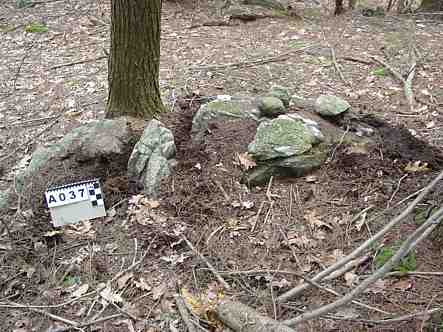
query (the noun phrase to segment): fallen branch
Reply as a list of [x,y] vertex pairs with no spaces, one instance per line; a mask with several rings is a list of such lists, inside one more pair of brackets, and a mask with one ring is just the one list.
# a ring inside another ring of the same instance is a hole
[[[354,259],[360,257],[367,249],[372,247],[373,244],[379,240],[389,231],[398,224],[411,213],[414,209],[432,190],[441,179],[443,179],[443,171],[436,178],[423,189],[414,201],[409,204],[403,212],[394,218],[388,223],[378,232],[345,257],[321,272],[312,278],[311,281],[317,282],[322,280],[333,272],[338,270]],[[281,303],[290,299],[298,295],[311,286],[307,283],[303,283],[281,295],[276,300]]]
[[225,281],[217,271],[207,259],[201,254],[187,238],[183,236],[183,239],[192,251],[199,256],[202,261],[207,265],[209,269],[214,275],[217,279],[224,287],[225,289],[229,289],[231,288],[229,284]]
[[247,61],[238,62],[222,64],[215,65],[197,66],[190,67],[189,69],[193,71],[204,70],[210,70],[225,69],[231,67],[247,67],[264,64],[272,62],[285,61],[292,53],[299,53],[304,51],[307,49],[312,47],[314,45],[308,45],[308,46],[287,52],[281,54],[276,56],[266,58]]
[[425,272],[419,271],[409,271],[405,272],[399,271],[396,271],[386,274],[387,277],[396,277],[415,276],[443,276],[443,272],[435,272],[429,271],[430,272],[423,271]]
[[354,289],[345,296],[340,299],[329,304],[286,321],[284,323],[288,325],[295,325],[301,322],[315,318],[328,313],[348,303],[365,290],[373,283],[383,277],[396,266],[401,260],[404,257],[433,231],[443,219],[443,207],[438,210],[410,235],[403,243],[395,254],[380,268],[362,282]]
[[391,72],[396,79],[400,81],[403,85],[404,94],[408,102],[409,107],[411,112],[415,111],[414,110],[414,96],[412,88],[412,81],[415,75],[415,70],[417,64],[415,60],[413,62],[410,67],[409,72],[407,79],[404,79],[402,75],[396,70],[391,66],[383,60],[375,56],[371,56],[371,58],[378,62]]
[[[85,323],[82,323],[75,327],[78,331],[78,329],[83,329],[90,326],[105,322],[106,321],[122,317],[122,314],[116,314],[112,315],[93,320]],[[54,330],[54,332],[66,332],[70,331],[74,329],[74,326],[70,326],[72,327],[68,327]]]
[[212,27],[213,26],[236,26],[240,24],[233,22],[232,23],[229,19],[227,20],[221,20],[209,21],[198,24],[192,25],[187,29],[192,29],[201,27],[206,26]]
[[[247,270],[245,271],[226,271],[218,272],[222,275],[229,275],[227,276],[236,275],[251,275],[264,274],[264,273],[268,274],[272,273],[273,274],[280,274],[293,275],[298,277],[302,279],[309,284],[317,288],[326,292],[334,295],[338,297],[342,295],[330,288],[323,286],[300,274],[295,272],[290,271],[278,270]],[[384,314],[391,315],[391,313],[368,305],[364,303],[357,301],[351,301],[356,305],[364,308],[370,310],[378,312]]]
[[187,328],[188,332],[194,332],[198,331],[195,328],[195,327],[191,321],[188,310],[184,301],[180,294],[175,294],[174,296],[175,302],[176,304],[181,317],[183,320]]
[[295,332],[295,330],[275,320],[261,315],[251,308],[241,303],[232,301],[228,301],[218,305],[215,310],[217,317],[221,321],[227,326],[236,332]]
[[107,58],[106,54],[105,56],[101,56],[93,58],[76,61],[68,63],[66,63],[54,66],[49,68],[51,70],[60,69],[58,68],[73,66],[78,64],[82,64],[90,62],[92,62]]

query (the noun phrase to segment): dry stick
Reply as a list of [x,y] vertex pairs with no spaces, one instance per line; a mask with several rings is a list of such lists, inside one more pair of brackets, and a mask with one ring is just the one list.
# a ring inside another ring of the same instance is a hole
[[409,271],[407,272],[395,271],[386,274],[387,277],[395,277],[400,276],[398,277],[411,276],[443,276],[443,272],[423,271]]
[[223,64],[215,65],[199,66],[195,66],[188,68],[193,71],[200,70],[206,70],[223,69],[231,67],[245,67],[257,65],[286,60],[288,56],[294,53],[299,53],[304,51],[307,49],[312,47],[314,45],[308,45],[308,46],[294,50],[288,51],[276,56],[267,58],[248,61],[239,62]]
[[219,180],[214,180],[215,183],[219,189],[222,193],[226,201],[227,202],[229,203],[231,199],[230,198],[230,197],[224,189],[222,185]]
[[183,235],[183,239],[192,251],[198,255],[204,262],[208,267],[210,271],[214,274],[218,281],[223,285],[225,289],[229,289],[231,288],[229,284],[225,281],[217,271],[207,259],[200,253],[188,239],[184,236]]
[[[94,325],[113,319],[122,317],[122,314],[115,314],[113,315],[107,316],[105,317],[90,321],[91,322],[83,323],[80,324],[75,328],[80,329],[93,325]],[[71,331],[74,327],[73,326],[65,328],[57,329],[53,332],[66,332]]]
[[[352,260],[360,256],[365,250],[369,248],[395,226],[399,223],[411,213],[417,204],[421,202],[443,177],[443,170],[432,182],[425,187],[413,202],[409,204],[405,210],[399,215],[394,218],[372,237],[367,240],[348,255],[326,269],[314,276],[311,280],[316,282],[320,281],[333,272],[339,269]],[[277,298],[277,302],[284,302],[291,298],[296,296],[309,287],[309,284],[304,283],[288,291]]]
[[101,56],[94,58],[86,59],[68,63],[57,65],[49,68],[50,70],[59,69],[59,68],[73,66],[78,64],[82,64],[90,62],[92,62],[107,58],[106,54],[105,56]]
[[291,326],[299,323],[328,313],[349,302],[365,290],[366,290],[369,285],[380,279],[395,267],[400,261],[404,257],[419,243],[427,237],[443,218],[443,207],[442,207],[408,237],[403,243],[397,252],[379,269],[375,271],[372,275],[367,278],[349,293],[340,299],[327,305],[321,307],[284,322],[284,324]]
[[[323,286],[308,278],[298,273],[290,271],[278,270],[246,270],[244,271],[220,271],[219,273],[222,275],[228,275],[226,276],[235,275],[254,275],[263,273],[284,274],[297,276],[313,286],[328,293],[332,294],[336,296],[342,296],[342,295],[330,288]],[[377,308],[373,307],[361,302],[357,301],[352,301],[354,304],[369,310],[375,311],[384,314],[388,315],[392,315],[391,313]]]
[[[431,309],[425,311],[408,314],[396,317],[378,320],[360,319],[350,318],[333,315],[323,315],[322,318],[336,320],[356,322],[372,324],[389,324],[404,321],[420,316],[424,316],[429,315],[436,312],[442,311],[443,307],[439,307]],[[306,310],[296,308],[296,310],[302,312],[306,312]],[[292,307],[287,306],[290,308]]]
[[43,310],[32,308],[28,308],[30,307],[26,308],[21,308],[23,309],[27,309],[33,312],[39,313],[44,315],[54,320],[62,322],[71,326],[71,327],[75,327],[77,328],[80,324],[74,321],[69,320],[64,318],[47,312]]
[[397,184],[396,188],[392,194],[387,204],[387,207],[388,209],[395,196],[398,192],[399,191],[402,180],[406,178],[409,175],[407,174],[406,174],[400,178]]
[[414,105],[413,100],[414,102],[414,96],[412,88],[412,81],[415,75],[415,69],[417,64],[415,58],[411,65],[407,79],[405,80],[401,74],[386,62],[376,56],[369,56],[373,59],[381,64],[390,71],[393,75],[398,80],[403,84],[404,92],[406,98],[408,102],[411,112],[415,110],[413,110]]
[[195,326],[193,324],[190,319],[189,313],[183,299],[180,294],[175,294],[174,296],[175,302],[176,304],[181,317],[183,320],[187,328],[188,332],[196,332]]

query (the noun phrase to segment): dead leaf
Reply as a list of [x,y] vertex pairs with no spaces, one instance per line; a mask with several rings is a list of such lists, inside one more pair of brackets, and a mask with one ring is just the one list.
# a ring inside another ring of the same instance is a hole
[[53,231],[49,231],[43,234],[44,237],[52,237],[63,234],[63,231],[61,230],[51,230]]
[[377,293],[381,293],[385,290],[386,286],[386,282],[382,279],[379,279],[367,288],[366,292]]
[[367,212],[363,212],[365,213],[362,213],[360,217],[358,219],[355,225],[356,228],[358,232],[360,231],[363,226],[364,225],[365,225],[367,214]]
[[309,175],[305,177],[305,181],[308,183],[312,183],[317,181],[318,179],[316,175]]
[[360,317],[360,316],[356,309],[352,308],[353,307],[349,307],[347,308],[343,308],[336,311],[336,315],[347,319],[356,319]]
[[420,161],[416,161],[414,162],[410,162],[406,165],[404,169],[405,171],[410,173],[425,172],[430,171],[430,168],[428,167],[428,163]]
[[156,200],[152,200],[148,199],[144,202],[144,205],[150,205],[148,206],[152,209],[155,209],[159,207],[160,206],[160,202]]
[[353,287],[358,280],[358,275],[352,272],[347,272],[344,274],[344,278],[348,287]]
[[100,292],[100,296],[102,297],[102,305],[107,305],[108,301],[110,303],[122,303],[123,301],[122,297],[118,294],[112,291],[111,285],[108,283],[104,289]]
[[247,209],[251,209],[254,205],[254,202],[252,201],[243,201],[242,204],[243,208]]
[[183,253],[179,255],[175,254],[173,254],[169,256],[163,256],[159,258],[162,260],[171,263],[172,266],[175,266],[184,262],[184,260],[190,257],[186,255]]
[[158,300],[159,298],[163,296],[167,289],[167,287],[166,283],[161,283],[161,284],[157,286],[152,290],[153,294],[153,298],[154,300]]
[[282,289],[287,288],[291,286],[291,283],[284,278],[280,279],[282,280],[273,280],[271,284],[272,287]]
[[133,278],[133,273],[131,272],[125,274],[117,280],[118,289],[122,289],[131,278]]
[[81,317],[85,315],[88,309],[87,307],[81,307],[74,315],[77,317]]
[[138,280],[140,281],[134,281],[135,286],[140,289],[147,291],[151,291],[152,287],[147,283],[143,277],[142,277]]
[[325,222],[319,219],[315,210],[314,210],[304,215],[304,218],[307,220],[310,225],[312,229],[317,229],[323,227],[327,228],[330,230],[332,230],[332,226]]
[[413,282],[409,279],[405,279],[398,281],[393,284],[393,288],[403,290],[403,291],[408,290],[413,288]]
[[73,298],[77,298],[83,295],[88,291],[89,287],[89,285],[88,284],[84,284],[80,286],[73,292],[72,292],[70,296]]
[[239,162],[242,167],[242,169],[247,170],[256,166],[257,166],[256,162],[254,161],[250,155],[246,152],[242,154],[236,153],[237,158]]

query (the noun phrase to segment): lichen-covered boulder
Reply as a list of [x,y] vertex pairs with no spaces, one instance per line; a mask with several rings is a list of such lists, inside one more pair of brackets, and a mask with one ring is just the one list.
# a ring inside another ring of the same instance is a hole
[[258,100],[258,108],[262,116],[268,117],[272,118],[285,113],[287,112],[283,102],[278,98],[270,96],[268,97],[260,97]]
[[72,158],[79,162],[124,154],[131,137],[129,127],[125,118],[109,119],[92,122],[80,127],[75,128],[60,140],[46,147],[39,147],[32,155],[29,164],[25,170],[17,174],[15,183],[17,192],[21,191],[25,182],[33,177],[38,176],[39,171],[49,166],[52,161],[56,160],[58,161]]
[[315,169],[320,167],[325,161],[327,157],[327,150],[324,146],[320,145],[315,147],[308,152],[300,155],[296,155],[286,158],[279,158],[259,163],[259,165],[244,175],[242,181],[248,185],[262,185],[267,183],[272,176],[286,177],[290,176],[299,177],[303,176]]
[[262,122],[257,129],[256,135],[254,140],[248,147],[248,151],[254,159],[262,161],[277,158],[286,158],[296,155],[300,155],[310,150],[314,144],[317,144],[319,140],[318,136],[300,119],[295,118],[284,115],[270,121]]
[[339,97],[331,95],[320,95],[315,101],[314,107],[316,112],[320,115],[329,117],[338,115],[345,112],[351,108],[350,104],[345,100]]
[[248,97],[218,96],[218,98],[208,103],[202,105],[193,118],[191,132],[194,142],[200,142],[203,138],[211,122],[227,120],[246,119],[253,119],[257,121],[260,117],[260,113],[257,109],[256,101],[254,98]]
[[286,108],[288,108],[290,104],[291,97],[287,89],[287,88],[277,85],[275,85],[271,87],[269,94],[269,96],[275,97],[281,100]]
[[162,123],[154,119],[149,122],[140,139],[135,146],[129,159],[128,164],[128,176],[132,181],[136,181],[143,185],[143,190],[145,194],[152,197],[156,197],[159,192],[161,181],[170,175],[176,162],[175,160],[176,148],[173,135],[171,131],[163,126]]

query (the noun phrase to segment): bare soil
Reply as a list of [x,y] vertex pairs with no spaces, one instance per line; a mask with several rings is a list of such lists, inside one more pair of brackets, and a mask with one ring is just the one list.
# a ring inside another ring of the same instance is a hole
[[[302,281],[299,277],[274,271],[292,271],[310,276],[351,251],[404,208],[410,200],[397,204],[427,184],[442,167],[443,87],[441,76],[443,30],[441,23],[415,16],[417,45],[425,57],[418,67],[414,85],[417,101],[415,114],[410,112],[400,84],[389,75],[377,76],[372,73],[381,66],[370,61],[370,55],[392,55],[389,59],[400,66],[409,18],[390,14],[384,17],[364,17],[358,10],[335,19],[326,12],[327,7],[296,6],[305,18],[267,18],[232,26],[205,26],[189,28],[214,16],[214,6],[201,2],[165,2],[163,10],[161,81],[165,103],[171,109],[159,119],[173,131],[178,151],[176,172],[164,185],[159,199],[147,201],[128,188],[123,159],[102,165],[72,165],[50,169],[56,182],[68,182],[89,174],[103,179],[109,217],[60,230],[53,230],[40,194],[45,186],[37,181],[20,203],[20,209],[4,217],[0,245],[0,316],[3,322],[1,331],[54,331],[66,325],[39,312],[5,306],[9,302],[42,306],[38,309],[73,321],[82,322],[119,313],[112,305],[103,305],[98,297],[86,297],[67,305],[51,307],[69,300],[74,292],[86,284],[92,291],[142,257],[144,250],[150,250],[140,266],[123,274],[127,279],[112,283],[112,291],[121,295],[123,312],[142,318],[144,322],[130,322],[126,316],[93,325],[97,331],[150,331],[185,330],[171,297],[179,286],[206,300],[217,287],[215,277],[181,239],[184,235],[219,271],[238,273],[224,276],[233,288],[223,293],[225,297],[239,300],[272,317],[285,319],[334,300],[333,295],[313,288],[289,303],[273,307],[275,297]],[[48,144],[82,123],[103,117],[106,100],[106,66],[102,50],[108,47],[109,2],[44,2],[28,9],[17,9],[13,1],[1,3],[0,25],[15,29],[0,32],[0,78],[4,89],[0,103],[0,189],[11,185],[14,175],[14,165],[32,152],[38,144]],[[265,93],[273,82],[286,86],[294,93],[311,97],[323,93],[332,93],[348,99],[356,113],[377,129],[379,143],[368,151],[356,151],[340,144],[332,150],[328,163],[308,177],[277,179],[262,187],[249,187],[241,182],[245,169],[237,156],[245,153],[257,126],[252,120],[212,123],[202,145],[193,144],[190,135],[192,117],[205,97],[218,94],[234,94],[240,91],[253,95]],[[443,284],[441,275],[387,277],[357,299],[377,309],[369,310],[352,304],[328,316],[298,326],[299,331],[438,331],[443,322],[439,314],[377,325],[376,320],[391,316],[379,310],[399,316],[443,306]],[[443,187],[441,183],[412,216],[384,238],[382,244],[389,247],[401,241],[419,225],[418,214],[443,203]],[[416,249],[417,271],[443,272],[440,229]],[[351,271],[361,279],[375,270],[376,247],[366,261]],[[329,45],[333,45],[343,72],[351,87],[340,79],[330,61]],[[43,22],[50,30],[43,34],[26,33],[23,28],[31,22]],[[343,276],[326,284],[343,294],[352,288]],[[273,57],[288,52],[288,56],[262,64],[233,66],[229,64]],[[418,161],[428,164],[429,171],[406,173],[404,167]],[[367,207],[366,223],[352,218]],[[310,43],[317,46],[306,51],[295,50]],[[210,322],[199,322],[208,330],[217,330]],[[47,127],[55,116],[61,116],[53,126]],[[370,65],[345,59],[369,61]],[[250,270],[263,272],[240,273]]]

